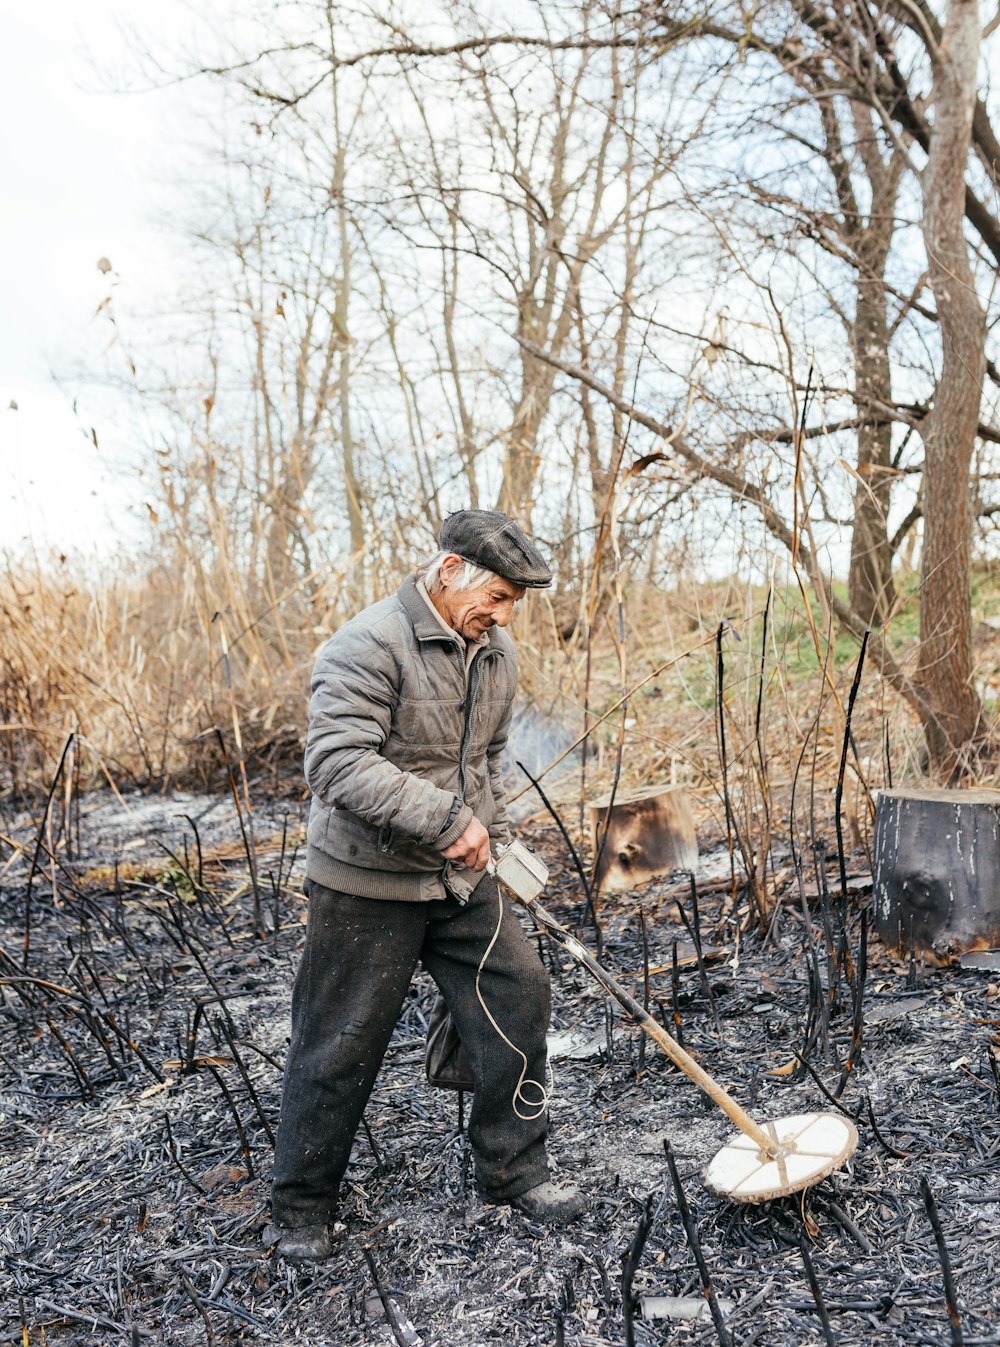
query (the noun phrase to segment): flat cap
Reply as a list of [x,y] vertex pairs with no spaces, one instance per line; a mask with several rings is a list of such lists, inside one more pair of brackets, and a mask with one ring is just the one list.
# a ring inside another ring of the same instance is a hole
[[552,581],[552,573],[533,542],[519,526],[503,512],[485,510],[462,510],[450,514],[443,523],[439,536],[440,547],[459,556],[466,561],[489,570],[514,584],[530,588],[548,587]]

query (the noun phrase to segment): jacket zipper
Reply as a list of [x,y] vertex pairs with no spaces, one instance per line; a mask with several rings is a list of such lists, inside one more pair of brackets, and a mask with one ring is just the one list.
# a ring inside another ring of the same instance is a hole
[[462,740],[460,746],[459,775],[459,798],[464,804],[467,784],[466,777],[466,762],[471,736],[471,725],[474,702],[479,680],[479,667],[481,659],[489,652],[483,650],[477,652],[470,665],[468,685],[465,706],[465,715]]
[[[497,653],[489,648],[476,652],[469,669],[468,682],[465,703],[463,733],[460,745],[459,770],[459,789],[458,798],[464,805],[467,784],[466,777],[466,762],[471,736],[472,713],[479,680],[479,664],[484,657]],[[468,899],[459,896],[448,884],[448,878],[451,868],[451,862],[446,860],[442,874],[442,879],[446,889],[456,900],[463,907]]]

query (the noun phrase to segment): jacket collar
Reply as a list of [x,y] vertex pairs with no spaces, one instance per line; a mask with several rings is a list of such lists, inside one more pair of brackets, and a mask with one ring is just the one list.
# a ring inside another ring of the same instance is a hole
[[[437,620],[418,591],[416,585],[416,575],[412,574],[405,579],[396,594],[412,624],[416,638],[420,641],[433,640],[458,644],[464,651],[465,643],[459,633],[446,631],[441,621]],[[494,626],[488,630],[488,645],[482,648],[492,653],[505,654],[501,629]]]
[[416,587],[416,575],[412,574],[405,579],[396,593],[413,627],[416,638],[420,641],[432,640],[464,645],[458,633],[453,631],[450,635],[444,629],[441,621],[436,621]]

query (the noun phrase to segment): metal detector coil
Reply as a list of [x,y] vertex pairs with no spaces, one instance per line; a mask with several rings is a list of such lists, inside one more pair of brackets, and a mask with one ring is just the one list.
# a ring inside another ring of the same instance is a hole
[[750,1204],[759,1204],[796,1193],[818,1182],[846,1163],[858,1145],[858,1131],[850,1119],[834,1112],[811,1112],[763,1122],[762,1127],[777,1146],[773,1155],[763,1151],[751,1137],[742,1132],[733,1136],[702,1171],[702,1180],[709,1190],[724,1198]]

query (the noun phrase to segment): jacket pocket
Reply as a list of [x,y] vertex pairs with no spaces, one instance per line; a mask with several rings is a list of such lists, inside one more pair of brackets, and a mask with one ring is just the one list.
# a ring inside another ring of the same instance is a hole
[[395,855],[395,831],[390,826],[386,825],[379,829],[377,841],[378,851],[383,854],[388,855]]

